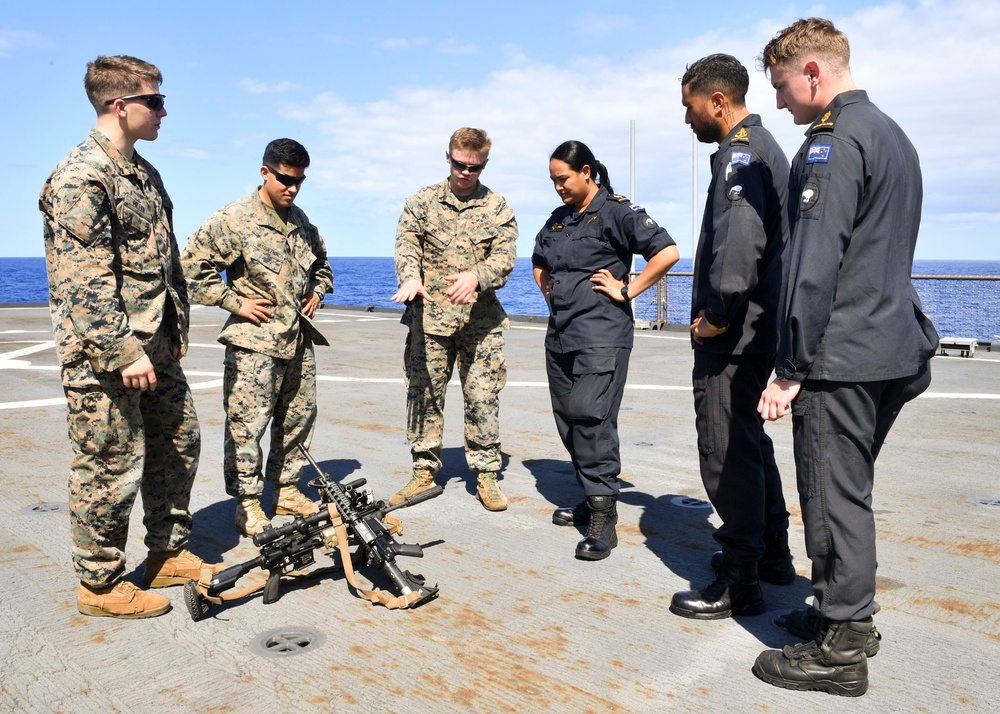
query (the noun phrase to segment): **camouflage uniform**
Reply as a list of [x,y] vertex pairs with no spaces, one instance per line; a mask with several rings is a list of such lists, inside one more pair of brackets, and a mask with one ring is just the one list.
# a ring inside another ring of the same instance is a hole
[[[227,417],[224,454],[225,489],[230,496],[240,497],[260,494],[263,486],[261,439],[271,421],[271,442],[266,467],[266,480],[282,485],[297,483],[306,460],[295,449],[300,442],[308,448],[317,416],[315,366],[312,325],[300,318],[301,299],[315,292],[321,298],[333,288],[333,276],[323,239],[302,210],[293,205],[287,209],[287,225],[263,202],[257,190],[217,211],[188,241],[182,260],[192,299],[197,303],[222,307],[232,313],[218,338],[226,347],[224,387],[224,404]],[[269,322],[258,325],[238,315],[242,297],[269,299],[274,313]],[[226,271],[225,282],[219,272]]]
[[[517,228],[514,215],[503,197],[480,184],[470,197],[456,197],[447,180],[423,189],[407,200],[396,231],[395,260],[398,284],[419,279],[434,299],[430,304],[419,298],[407,307],[402,320],[410,329],[404,353],[404,369],[407,382],[407,432],[415,468],[437,472],[441,467],[440,455],[443,442],[443,411],[446,388],[457,358],[465,405],[465,442],[467,463],[472,471],[497,472],[501,467],[499,428],[499,394],[506,382],[502,329],[510,327],[507,317],[494,292],[505,284],[515,264]],[[466,271],[475,272],[480,285],[469,304],[451,304],[445,295],[451,285],[444,276]]]
[[[200,452],[200,432],[188,384],[179,362],[171,356],[172,347],[186,353],[189,306],[172,225],[172,205],[157,171],[136,153],[130,162],[96,129],[58,165],[40,192],[39,207],[42,212],[52,318],[67,404],[68,431],[75,453],[69,483],[74,568],[81,581],[96,588],[112,585],[123,576],[129,517],[137,492],[142,494],[147,548],[159,552],[184,548],[192,525],[189,500]],[[158,380],[155,392],[126,388],[118,371],[145,355],[151,360]]]

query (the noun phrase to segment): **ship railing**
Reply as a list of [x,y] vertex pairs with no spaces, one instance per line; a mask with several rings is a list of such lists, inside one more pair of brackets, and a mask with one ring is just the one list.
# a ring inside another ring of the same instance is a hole
[[[942,338],[955,338],[959,340],[973,340],[981,346],[996,344],[995,350],[1000,350],[1000,275],[942,275],[912,274],[911,280],[920,298],[924,312],[931,318]],[[651,329],[663,329],[668,325],[687,325],[690,321],[690,300],[693,272],[672,271],[632,303],[637,327]]]

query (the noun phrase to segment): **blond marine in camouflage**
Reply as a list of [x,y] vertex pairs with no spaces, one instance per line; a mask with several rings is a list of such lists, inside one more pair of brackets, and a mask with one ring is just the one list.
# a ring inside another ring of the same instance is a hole
[[156,169],[133,150],[136,140],[155,141],[165,111],[159,89],[162,77],[157,67],[130,56],[101,57],[88,64],[84,87],[98,115],[96,129],[53,170],[40,194],[52,318],[67,407],[68,432],[74,451],[69,486],[73,566],[79,579],[78,610],[85,615],[137,618],[161,615],[171,608],[168,599],[123,581],[129,518],[137,493],[142,495],[148,550],[144,579],[147,587],[162,587],[200,578],[203,562],[185,550],[192,524],[189,502],[200,452],[200,433],[190,391],[179,361],[187,349],[189,306],[172,225],[172,205]]
[[[275,484],[275,514],[310,515],[319,509],[296,488],[305,462],[297,447],[310,444],[317,414],[314,342],[328,344],[310,322],[324,295],[333,290],[333,276],[323,239],[302,210],[293,205],[310,161],[304,146],[291,139],[278,139],[267,144],[260,173],[264,183],[250,194],[217,211],[189,240],[182,259],[192,299],[201,304],[219,306],[231,313],[218,339],[226,346],[223,394],[226,419],[224,454],[224,473],[226,494],[237,498],[236,527],[249,537],[271,525],[259,503],[264,478]],[[260,441],[271,422],[271,443],[263,475]]]
[[399,289],[391,299],[407,304],[402,322],[410,327],[403,358],[407,389],[407,434],[413,458],[413,474],[409,482],[389,501],[394,504],[431,487],[442,464],[440,458],[443,442],[443,412],[446,387],[457,360],[465,405],[465,449],[468,468],[479,473],[477,495],[487,510],[504,510],[508,503],[496,480],[502,465],[499,432],[499,394],[506,382],[502,332],[510,323],[494,291],[505,284],[515,264],[517,231],[515,216],[503,197],[480,183],[479,177],[487,163],[491,143],[484,130],[464,128],[453,133],[446,156],[451,171],[447,180],[427,187],[407,199],[396,230],[395,261]]

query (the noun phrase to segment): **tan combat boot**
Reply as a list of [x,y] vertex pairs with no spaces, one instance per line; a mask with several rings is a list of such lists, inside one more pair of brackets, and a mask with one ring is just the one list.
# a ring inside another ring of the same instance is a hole
[[264,513],[256,496],[249,496],[240,499],[237,504],[235,525],[237,530],[248,537],[252,537],[271,525],[270,521]]
[[143,579],[143,586],[147,588],[159,588],[185,584],[189,580],[199,581],[206,571],[210,574],[218,573],[219,567],[205,563],[200,557],[184,549],[177,549],[170,551],[150,552],[147,557]]
[[78,595],[78,610],[81,614],[98,617],[112,617],[124,619],[138,619],[159,616],[170,610],[171,606],[169,599],[161,595],[148,592],[140,589],[130,582],[121,581],[113,586],[95,588],[81,582]]
[[293,484],[279,487],[276,490],[275,515],[309,516],[318,513],[319,509],[317,505],[298,490],[298,488]]
[[390,498],[389,505],[398,505],[408,498],[431,488],[435,485],[433,473],[427,469],[414,469],[411,478],[404,487]]
[[492,472],[481,472],[478,477],[477,496],[485,508],[490,511],[502,511],[506,509],[508,505],[508,500],[502,492],[497,481],[496,473]]

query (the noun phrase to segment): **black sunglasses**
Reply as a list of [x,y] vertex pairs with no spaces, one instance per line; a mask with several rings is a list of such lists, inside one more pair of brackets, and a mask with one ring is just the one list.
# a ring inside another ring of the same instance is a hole
[[285,174],[265,164],[264,165],[275,177],[280,183],[287,187],[298,186],[302,184],[306,177],[305,176],[295,177]]
[[486,162],[475,164],[467,164],[455,159],[449,155],[449,160],[453,167],[459,171],[467,171],[470,173],[479,173],[484,169]]
[[158,111],[162,109],[164,105],[165,95],[158,94],[145,94],[131,95],[119,97],[108,100],[104,103],[107,106],[112,104],[119,99],[124,101],[133,100],[143,100],[146,106],[152,111]]

